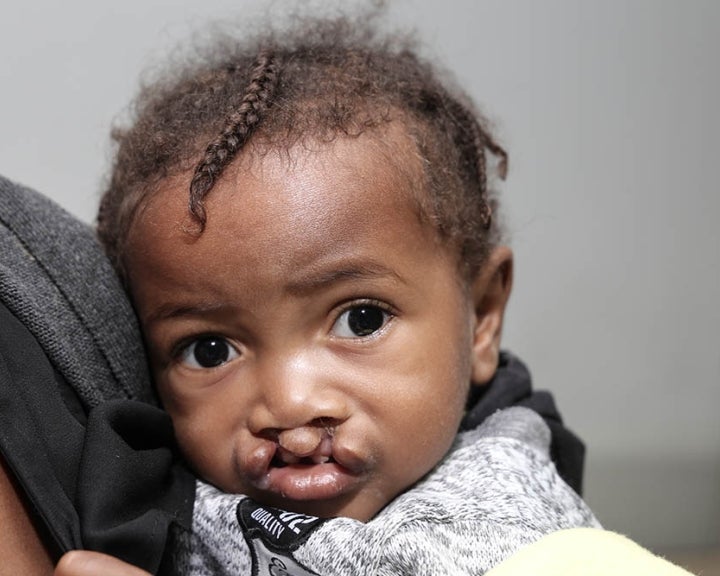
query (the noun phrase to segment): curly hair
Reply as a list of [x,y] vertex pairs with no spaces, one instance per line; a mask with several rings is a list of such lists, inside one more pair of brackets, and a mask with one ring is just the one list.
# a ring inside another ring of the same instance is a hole
[[217,180],[242,150],[261,141],[265,147],[289,149],[300,140],[311,138],[322,142],[369,133],[391,122],[399,121],[415,144],[423,163],[430,217],[440,237],[456,244],[464,272],[474,274],[480,267],[498,236],[496,219],[492,218],[496,203],[489,184],[492,168],[503,179],[507,169],[507,154],[492,135],[486,120],[475,111],[470,100],[430,63],[419,56],[413,41],[405,36],[381,34],[372,22],[341,17],[298,22],[292,30],[270,31],[245,40],[223,38],[195,62],[169,71],[168,75],[143,88],[135,103],[133,123],[127,128],[114,130],[117,152],[107,188],[101,200],[97,222],[98,238],[124,281],[123,253],[136,214],[164,178],[195,169],[188,193],[188,211],[202,232],[208,217],[203,202]]

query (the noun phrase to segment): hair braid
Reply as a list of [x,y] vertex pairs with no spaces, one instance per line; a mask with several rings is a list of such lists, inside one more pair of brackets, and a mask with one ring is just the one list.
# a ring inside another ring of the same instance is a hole
[[481,203],[481,217],[483,225],[486,230],[491,227],[493,212],[489,196],[487,169],[487,159],[486,150],[498,158],[498,174],[501,179],[505,179],[508,167],[508,156],[506,152],[481,125],[475,115],[464,105],[455,98],[449,97],[446,100],[446,106],[456,122],[457,135],[456,139],[461,149],[461,153],[468,163],[468,167],[473,171],[478,183]]
[[309,138],[324,144],[338,138],[362,136],[383,137],[379,129],[393,121],[403,125],[417,148],[427,198],[421,198],[421,208],[442,239],[457,247],[464,274],[475,275],[502,234],[490,174],[505,178],[508,161],[506,152],[494,138],[491,127],[447,74],[419,56],[415,42],[406,35],[381,32],[376,17],[365,20],[340,15],[336,18],[298,19],[284,28],[270,28],[240,39],[229,37],[214,41],[196,58],[171,69],[143,88],[135,104],[130,126],[113,131],[117,153],[98,216],[98,236],[123,280],[129,281],[124,268],[131,231],[139,210],[161,189],[159,183],[170,177],[186,174],[191,161],[189,191],[180,191],[194,225],[185,232],[201,234],[207,224],[207,195],[245,147],[262,135],[261,150],[288,151]]
[[228,164],[230,164],[262,119],[264,113],[272,103],[279,76],[277,60],[271,52],[264,51],[260,53],[253,64],[249,84],[241,101],[236,110],[229,115],[219,136],[208,144],[203,158],[196,168],[190,185],[189,210],[203,230],[207,219],[203,203],[205,198]]

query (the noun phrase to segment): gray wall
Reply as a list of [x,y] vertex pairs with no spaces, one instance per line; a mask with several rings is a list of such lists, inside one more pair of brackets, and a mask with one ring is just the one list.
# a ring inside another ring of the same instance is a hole
[[[612,0],[474,0],[437,2],[404,0],[391,3],[394,20],[418,27],[430,50],[438,54],[493,119],[511,154],[511,173],[502,191],[517,259],[516,287],[506,329],[506,344],[530,362],[538,386],[553,390],[568,421],[590,445],[585,495],[604,523],[654,548],[720,542],[720,307],[720,230],[719,156],[720,116],[715,108],[720,99],[720,2],[708,1]],[[123,111],[135,89],[140,72],[207,20],[232,19],[260,2],[209,0],[129,0],[114,2],[40,0],[0,7],[0,87],[0,173],[43,190],[85,220],[92,220],[107,159],[108,125]]]

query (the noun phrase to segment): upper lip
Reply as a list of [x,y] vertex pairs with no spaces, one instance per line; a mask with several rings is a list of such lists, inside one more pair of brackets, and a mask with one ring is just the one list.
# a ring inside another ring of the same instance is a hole
[[282,466],[296,464],[322,464],[336,460],[333,454],[333,438],[331,434],[324,433],[320,442],[312,451],[306,454],[299,455],[285,448],[281,445],[276,445],[276,451],[271,460],[270,465]]
[[333,435],[326,434],[317,448],[309,454],[304,456],[299,456],[281,447],[277,441],[268,439],[260,439],[260,443],[255,446],[244,461],[244,472],[254,484],[261,488],[271,468],[293,465],[320,465],[332,462],[342,467],[352,474],[361,474],[366,466],[362,459],[355,452],[352,448],[345,446]]

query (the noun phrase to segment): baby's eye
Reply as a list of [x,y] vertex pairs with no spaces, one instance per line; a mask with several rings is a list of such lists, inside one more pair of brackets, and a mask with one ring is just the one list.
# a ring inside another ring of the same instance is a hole
[[338,318],[335,322],[331,330],[334,335],[344,338],[359,338],[369,336],[383,328],[391,318],[391,314],[377,305],[367,304],[357,305],[345,310]]
[[228,343],[226,339],[216,336],[205,336],[193,341],[182,350],[180,356],[181,362],[186,365],[193,368],[213,368],[221,365],[239,356],[235,348]]

